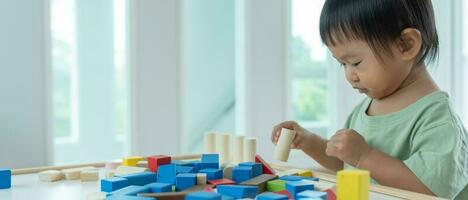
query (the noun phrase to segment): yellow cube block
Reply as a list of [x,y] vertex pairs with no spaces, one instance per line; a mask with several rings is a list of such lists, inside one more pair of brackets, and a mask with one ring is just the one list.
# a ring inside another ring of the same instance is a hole
[[298,176],[307,177],[312,177],[313,175],[312,171],[310,170],[305,169],[298,171]]
[[142,157],[137,156],[133,156],[131,157],[125,157],[123,160],[122,165],[127,166],[131,166],[135,167],[139,161],[141,161],[145,159]]
[[348,169],[346,170],[342,170],[337,173],[337,200],[368,200],[369,192],[369,186],[370,176],[369,171],[359,170]]

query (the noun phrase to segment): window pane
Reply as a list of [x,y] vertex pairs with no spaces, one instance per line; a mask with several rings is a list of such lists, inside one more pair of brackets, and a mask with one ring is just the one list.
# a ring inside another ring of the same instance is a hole
[[296,0],[291,0],[291,21],[290,52],[290,74],[291,110],[292,118],[302,123],[320,133],[325,134],[329,121],[329,113],[328,109],[329,95],[328,81],[327,54],[327,49],[322,45],[319,32],[319,18],[324,1]]
[[[463,54],[462,65],[463,77],[468,77],[468,12],[463,12],[462,23],[463,21],[463,31],[462,35],[463,43],[462,48]],[[463,102],[467,102],[468,98],[468,92],[466,88],[468,88],[468,79],[464,78],[463,79],[462,88],[465,88],[463,91],[462,89],[463,95]],[[468,105],[465,103],[463,103],[464,107],[464,112],[460,112],[464,114],[463,115],[462,117],[465,124],[468,128]],[[465,8],[461,10],[466,11],[468,8],[468,1],[463,1],[463,8]]]

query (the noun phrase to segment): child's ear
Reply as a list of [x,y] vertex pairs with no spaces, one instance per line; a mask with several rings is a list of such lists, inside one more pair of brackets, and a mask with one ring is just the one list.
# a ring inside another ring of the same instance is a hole
[[407,28],[402,31],[400,36],[397,40],[397,43],[398,49],[402,59],[408,61],[413,59],[417,59],[416,57],[418,56],[422,47],[422,40],[420,31],[416,29],[412,28]]

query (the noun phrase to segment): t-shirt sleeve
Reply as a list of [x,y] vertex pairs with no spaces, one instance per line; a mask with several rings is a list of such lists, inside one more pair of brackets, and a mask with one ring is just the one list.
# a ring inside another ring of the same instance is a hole
[[464,136],[464,130],[460,128],[451,122],[447,122],[419,132],[414,135],[410,147],[411,155],[408,159],[403,161],[410,170],[434,193],[438,196],[453,199],[466,185],[468,180],[467,157],[468,153]]

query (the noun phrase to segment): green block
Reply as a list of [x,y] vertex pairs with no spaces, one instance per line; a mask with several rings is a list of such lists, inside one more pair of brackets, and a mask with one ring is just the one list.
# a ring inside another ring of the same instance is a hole
[[267,191],[272,192],[276,192],[285,190],[285,187],[286,181],[278,179],[270,181],[267,182]]

